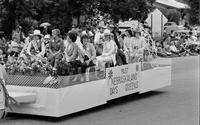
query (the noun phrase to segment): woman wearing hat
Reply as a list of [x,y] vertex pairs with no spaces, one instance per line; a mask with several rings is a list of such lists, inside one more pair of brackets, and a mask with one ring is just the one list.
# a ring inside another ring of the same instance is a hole
[[116,64],[116,58],[117,48],[116,44],[112,39],[112,32],[111,34],[110,30],[106,29],[104,32],[104,40],[105,40],[103,44],[103,50],[102,55],[97,57],[97,66],[100,70],[104,71],[105,69],[105,65],[106,63],[110,63],[110,62],[114,64],[115,66]]
[[53,65],[55,70],[56,70],[58,60],[62,58],[62,54],[64,51],[64,43],[61,37],[60,36],[60,31],[59,29],[56,29],[52,30],[52,38],[49,43],[49,54],[48,58],[50,62],[51,65]]
[[136,29],[134,32],[134,38],[132,44],[132,46],[131,46],[133,50],[133,54],[132,52],[131,57],[133,57],[132,63],[135,62],[137,62],[140,57],[143,57],[144,49],[145,51],[146,43],[145,38],[141,37],[141,31],[140,33],[139,29]]
[[43,35],[40,33],[40,30],[34,30],[34,33],[30,35],[33,37],[33,38],[28,45],[27,49],[27,53],[34,58],[35,57],[43,57],[45,52],[45,46],[43,41],[42,40]]
[[44,57],[48,57],[49,53],[50,53],[49,50],[49,43],[51,38],[49,34],[46,34],[44,37],[43,42],[44,40],[45,48],[45,52]]

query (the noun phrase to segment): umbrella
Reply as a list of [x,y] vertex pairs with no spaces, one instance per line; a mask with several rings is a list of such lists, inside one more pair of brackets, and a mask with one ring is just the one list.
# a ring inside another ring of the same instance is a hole
[[40,27],[46,27],[52,25],[50,23],[46,22],[41,24],[40,23]]

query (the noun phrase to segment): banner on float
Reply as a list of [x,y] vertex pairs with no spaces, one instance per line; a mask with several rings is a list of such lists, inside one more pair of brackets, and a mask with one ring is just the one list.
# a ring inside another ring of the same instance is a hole
[[116,67],[108,68],[106,70],[106,74],[107,92],[107,100],[109,100],[117,98],[134,93],[139,92],[140,75],[141,69],[141,65],[140,63],[136,63],[134,64],[130,64]]

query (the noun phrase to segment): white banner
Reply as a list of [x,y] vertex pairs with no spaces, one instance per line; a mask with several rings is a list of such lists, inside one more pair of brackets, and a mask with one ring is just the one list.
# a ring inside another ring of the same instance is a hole
[[134,93],[139,92],[140,73],[141,72],[140,63],[136,63],[134,64],[130,64],[116,67],[108,68],[106,70],[106,74],[107,92],[107,100],[109,100],[117,98]]

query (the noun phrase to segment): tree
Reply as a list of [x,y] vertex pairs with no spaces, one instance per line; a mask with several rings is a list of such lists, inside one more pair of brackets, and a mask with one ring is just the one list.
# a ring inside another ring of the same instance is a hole
[[171,22],[176,22],[178,24],[181,18],[181,14],[178,10],[174,9],[170,9],[169,11],[168,9],[167,16],[168,20]]
[[30,27],[34,25],[37,27],[37,25],[43,22],[48,22],[52,24],[53,28],[59,28],[62,32],[66,32],[71,26],[72,21],[72,17],[77,17],[77,18],[81,15],[87,15],[88,18],[91,19],[97,15],[104,13],[111,15],[111,17],[116,23],[120,19],[126,20],[130,18],[135,19],[141,21],[145,20],[148,14],[152,9],[152,3],[156,0],[4,0],[5,7],[8,11],[5,22],[7,24],[11,27],[6,31],[10,32],[17,26],[15,25],[20,25],[24,28],[26,33]]
[[189,11],[190,15],[190,24],[200,24],[200,1],[198,0],[188,0],[189,4],[191,8]]
[[196,24],[200,24],[200,1],[198,0],[179,0],[177,1],[182,2],[188,4],[190,7],[190,9],[184,10],[186,11],[184,12],[189,14],[189,20],[190,24],[195,25]]
[[147,17],[150,11],[151,12],[153,9],[152,3],[156,0],[108,0],[110,1],[104,0],[100,0],[100,5],[98,9],[104,12],[109,13],[110,13],[113,18],[116,21],[114,22],[118,22],[119,19],[126,20],[130,18],[141,21],[144,21]]

